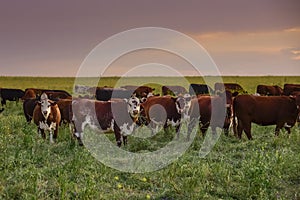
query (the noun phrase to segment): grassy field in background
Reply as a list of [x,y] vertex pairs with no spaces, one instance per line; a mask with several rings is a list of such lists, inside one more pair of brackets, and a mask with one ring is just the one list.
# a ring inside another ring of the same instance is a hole
[[[0,199],[160,199],[164,200],[181,199],[300,199],[300,130],[297,126],[292,128],[292,132],[289,138],[286,132],[282,131],[278,137],[274,137],[274,126],[262,127],[253,124],[252,129],[253,141],[248,141],[244,133],[242,140],[236,139],[231,132],[229,137],[222,135],[210,153],[204,159],[198,156],[199,150],[204,140],[199,132],[191,145],[184,155],[168,166],[156,172],[138,174],[124,173],[108,167],[97,161],[85,147],[78,146],[77,142],[70,138],[69,128],[64,125],[60,127],[57,144],[49,144],[48,137],[45,141],[37,135],[37,127],[32,123],[27,125],[23,112],[21,103],[9,102],[0,117]],[[24,89],[30,87],[50,89],[63,89],[71,92],[74,84],[74,78],[7,77],[0,77],[0,87]],[[144,139],[128,136],[128,146],[122,148],[127,151],[136,152],[154,151],[165,145],[174,136],[174,131],[170,130],[166,133],[160,132],[152,139]],[[232,82],[241,84],[250,93],[254,93],[257,84],[276,84],[281,86],[285,83],[300,83],[300,77],[223,77],[224,82]],[[163,79],[157,77],[147,78],[136,78],[122,79],[126,85],[137,85],[146,81],[150,83],[165,83],[169,85],[181,85],[177,78]],[[114,86],[119,79],[115,78],[101,78],[99,85]],[[203,79],[196,77],[186,77],[192,83],[202,83]],[[114,142],[114,137],[111,133],[108,137]]]
[[[98,83],[98,86],[107,86],[114,87],[124,85],[138,85],[145,84],[155,87],[158,92],[162,91],[161,90],[160,85],[181,85],[188,89],[190,83],[205,83],[205,81],[205,80],[213,82],[217,79],[214,77],[204,77],[206,78],[204,81],[203,77],[187,77],[183,78],[179,77],[127,77],[123,78],[117,77],[104,77],[99,80],[98,78],[77,78],[78,83],[83,83],[90,84],[94,82]],[[75,78],[67,77],[69,78],[60,78],[38,77],[0,77],[0,88],[15,88],[24,89],[33,87],[33,88],[56,89],[63,89],[69,92],[72,92],[75,82]],[[300,84],[300,76],[261,76],[257,77],[231,76],[226,76],[222,77],[223,83],[238,83],[249,93],[255,93],[257,84],[277,85],[282,87],[286,83],[293,83]],[[209,86],[213,88],[213,84]]]

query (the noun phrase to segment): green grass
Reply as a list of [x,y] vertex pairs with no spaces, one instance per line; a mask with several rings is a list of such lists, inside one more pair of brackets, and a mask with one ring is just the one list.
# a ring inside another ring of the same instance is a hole
[[[199,131],[191,146],[184,155],[168,166],[158,171],[139,174],[124,173],[108,167],[97,161],[86,148],[78,146],[77,142],[70,138],[69,130],[67,126],[60,127],[57,144],[50,144],[48,139],[44,140],[37,135],[37,127],[33,124],[27,124],[22,110],[22,103],[8,102],[7,107],[0,115],[0,199],[147,199],[147,195],[152,199],[300,199],[300,131],[299,127],[293,127],[290,137],[283,130],[278,137],[274,137],[274,126],[263,127],[255,125],[252,126],[253,141],[248,141],[244,133],[241,141],[232,136],[232,131],[229,137],[222,135],[210,153],[204,158],[200,158],[198,155],[203,139]],[[37,78],[32,79],[32,83],[26,78],[10,79],[6,77],[0,77],[1,87],[25,88],[29,87],[52,88],[69,90],[72,86],[73,78],[59,79],[47,79]],[[122,149],[134,152],[153,151],[165,145],[173,135],[173,131],[161,133],[150,139],[141,139],[129,137],[128,146]],[[250,91],[254,84],[261,83],[266,79],[238,77],[236,81]],[[299,78],[286,79],[283,77],[268,79],[269,83],[299,82]],[[114,137],[111,133],[108,137],[114,142]],[[234,77],[227,82],[234,82]]]

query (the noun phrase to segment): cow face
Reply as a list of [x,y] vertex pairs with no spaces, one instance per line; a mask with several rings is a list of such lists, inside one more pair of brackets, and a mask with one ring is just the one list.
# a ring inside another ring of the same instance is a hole
[[54,102],[50,102],[46,94],[44,92],[41,96],[41,100],[37,103],[39,104],[41,108],[41,112],[45,119],[47,119],[51,111],[51,105],[55,103]]
[[127,109],[129,113],[132,116],[130,117],[135,117],[133,118],[137,117],[140,111],[140,101],[137,97],[133,96],[127,100],[126,98],[125,100],[127,104]]
[[179,114],[183,114],[187,113],[191,105],[191,96],[188,94],[183,95],[185,96],[180,96],[177,98],[176,99],[175,103],[177,111]]

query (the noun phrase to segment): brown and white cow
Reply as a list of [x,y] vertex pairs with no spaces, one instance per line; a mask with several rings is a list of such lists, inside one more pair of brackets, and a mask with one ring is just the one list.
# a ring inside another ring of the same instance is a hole
[[264,96],[281,96],[283,93],[283,89],[280,87],[276,85],[272,86],[266,85],[258,85],[256,91],[257,94]]
[[123,144],[126,145],[127,141],[127,136],[132,133],[136,125],[135,123],[137,119],[140,109],[140,103],[138,97],[131,97],[128,99],[109,101],[101,101],[85,99],[79,99],[73,100],[72,104],[73,116],[73,120],[75,124],[76,132],[75,134],[77,138],[80,145],[83,145],[82,141],[84,129],[86,125],[88,125],[93,128],[96,128],[102,132],[105,132],[110,130],[114,131],[116,141],[118,146],[120,147],[123,139]]
[[249,140],[252,139],[251,130],[251,124],[252,122],[263,126],[276,125],[275,131],[275,135],[279,134],[280,129],[285,128],[290,134],[290,128],[294,126],[299,112],[299,101],[295,97],[279,96],[264,96],[244,95],[240,95],[235,98],[233,102],[234,119],[236,116],[237,124],[235,119],[234,122],[234,132],[240,139],[244,130]]
[[209,126],[211,126],[212,134],[215,135],[217,127],[222,128],[224,131],[225,135],[228,135],[228,132],[231,121],[231,113],[232,96],[231,92],[227,91],[225,93],[221,93],[215,96],[197,96],[197,98],[192,99],[191,105],[189,113],[190,118],[188,128],[188,141],[190,138],[190,134],[193,128],[195,127],[196,123],[199,123],[199,127],[201,132],[202,132],[203,138]]
[[180,125],[183,119],[187,121],[189,106],[190,108],[190,104],[191,98],[189,94],[184,96],[175,97],[167,96],[155,96],[149,97],[146,101],[141,104],[141,112],[138,124],[140,125],[144,124],[149,125],[152,132],[152,134],[156,134],[162,126],[165,130],[169,126],[175,127],[178,138],[179,136],[179,131]]
[[60,111],[56,102],[53,101],[48,99],[47,94],[43,93],[40,100],[36,105],[33,112],[33,118],[34,122],[38,127],[38,133],[40,133],[44,139],[46,138],[45,131],[49,131],[50,137],[50,143],[53,143],[57,138],[58,132],[58,128],[61,120],[61,116]]

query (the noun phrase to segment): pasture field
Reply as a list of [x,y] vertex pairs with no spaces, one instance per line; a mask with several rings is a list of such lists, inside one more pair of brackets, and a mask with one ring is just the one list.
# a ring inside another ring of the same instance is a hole
[[[210,153],[204,159],[198,156],[199,150],[204,140],[199,131],[192,144],[184,154],[170,165],[158,171],[138,174],[124,173],[108,167],[97,161],[86,148],[78,145],[76,141],[71,138],[68,126],[62,125],[59,130],[58,141],[54,144],[50,144],[48,139],[43,141],[37,134],[37,127],[32,123],[27,125],[21,103],[9,102],[0,116],[0,199],[161,199],[165,200],[178,199],[293,199],[300,199],[300,130],[298,126],[293,127],[289,137],[285,131],[281,131],[278,137],[274,136],[274,126],[263,127],[252,124],[253,141],[248,141],[244,133],[242,140],[235,139],[231,130],[229,138],[222,134]],[[30,87],[50,89],[62,89],[72,92],[74,78],[9,77],[0,77],[0,87],[24,89]],[[122,148],[128,151],[137,152],[154,151],[164,146],[174,135],[174,131],[170,129],[167,133],[161,132],[150,139],[143,139],[129,136],[127,146]],[[250,93],[254,93],[257,84],[277,84],[282,87],[284,83],[300,83],[300,77],[224,77],[224,82],[231,82],[238,83]],[[103,78],[99,85],[113,86],[119,79],[115,78]],[[145,80],[140,78],[130,78],[122,81],[129,85],[136,85]],[[168,80],[164,79],[168,85],[181,85],[175,77]],[[192,83],[201,83],[203,79],[196,77],[186,78]],[[159,77],[151,77],[148,82],[155,83]],[[109,139],[115,144],[113,134],[108,134]],[[184,143],[185,138],[181,136],[180,140]]]

